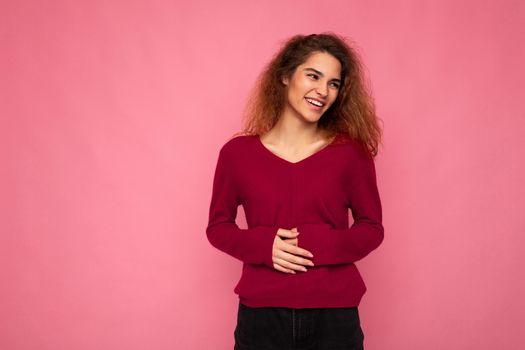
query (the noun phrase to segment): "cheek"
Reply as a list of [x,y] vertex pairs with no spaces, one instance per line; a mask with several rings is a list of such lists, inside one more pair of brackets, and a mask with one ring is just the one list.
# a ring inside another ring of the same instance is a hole
[[332,98],[331,103],[332,104],[335,102],[339,95],[340,94],[336,91],[335,93],[334,91],[334,94]]
[[329,108],[333,106],[335,101],[336,100],[332,101],[328,107],[326,108]]
[[294,89],[292,89],[288,91],[287,95],[287,99],[288,101],[293,103],[298,99],[296,90]]
[[297,90],[301,90],[299,91],[311,89],[313,85],[315,85],[313,80],[306,78],[298,78],[293,81],[293,87]]
[[292,87],[288,92],[288,99],[297,103],[301,103],[304,97],[305,91],[304,89],[297,87],[299,86],[296,86]]

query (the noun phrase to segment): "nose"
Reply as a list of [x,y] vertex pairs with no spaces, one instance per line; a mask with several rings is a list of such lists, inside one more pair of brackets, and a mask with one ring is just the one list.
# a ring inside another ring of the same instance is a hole
[[328,93],[326,85],[322,82],[320,82],[316,89],[317,93],[321,96],[324,97],[326,97]]

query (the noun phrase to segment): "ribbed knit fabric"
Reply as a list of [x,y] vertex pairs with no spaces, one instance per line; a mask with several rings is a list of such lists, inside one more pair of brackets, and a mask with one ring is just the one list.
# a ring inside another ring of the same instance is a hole
[[[220,149],[216,166],[206,234],[209,241],[216,248],[243,262],[242,276],[233,290],[243,304],[253,307],[263,307],[267,306],[300,308],[343,307],[358,306],[367,288],[354,262],[363,258],[383,242],[382,209],[376,181],[374,160],[365,148],[341,132],[331,143],[303,160],[293,163],[273,153],[261,141],[258,135],[237,136],[227,141]],[[314,267],[306,266],[307,272],[296,271],[296,275],[279,271],[273,267],[272,250],[274,238],[279,228],[291,229],[298,227],[298,246],[312,252]],[[241,229],[236,223],[238,205],[243,205],[248,229]],[[351,210],[354,223],[349,227],[349,209]]]

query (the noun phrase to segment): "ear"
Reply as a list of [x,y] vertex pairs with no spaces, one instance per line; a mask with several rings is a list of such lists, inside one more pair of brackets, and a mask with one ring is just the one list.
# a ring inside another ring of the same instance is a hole
[[289,81],[288,77],[282,77],[281,82],[286,86],[288,85]]

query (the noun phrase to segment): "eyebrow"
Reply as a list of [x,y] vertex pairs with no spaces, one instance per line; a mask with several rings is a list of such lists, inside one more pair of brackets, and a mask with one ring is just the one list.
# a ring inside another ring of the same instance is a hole
[[[305,68],[302,70],[308,71],[312,71],[320,75],[320,76],[324,76],[325,75],[321,72],[313,68],[309,67]],[[335,81],[340,82],[341,82],[341,80],[336,78],[335,78],[331,80]]]

